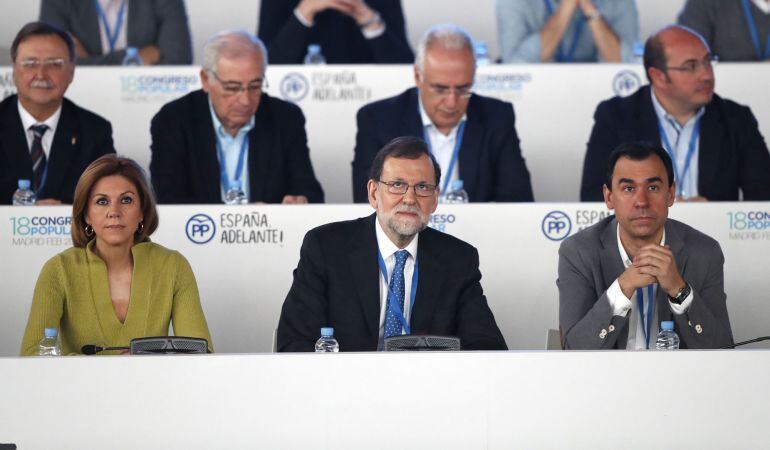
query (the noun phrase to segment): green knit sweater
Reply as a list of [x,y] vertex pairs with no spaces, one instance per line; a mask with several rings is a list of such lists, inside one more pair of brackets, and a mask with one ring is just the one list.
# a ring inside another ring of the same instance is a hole
[[169,335],[169,323],[173,321],[174,335],[205,338],[213,350],[210,336],[199,298],[198,288],[190,265],[180,253],[150,242],[138,243],[131,248],[134,264],[129,305],[124,324],[118,320],[111,300],[106,263],[93,252],[94,240],[84,248],[71,248],[53,257],[44,265],[37,282],[21,349],[21,355],[36,355],[38,342],[42,339],[46,327],[58,327],[63,355],[80,354],[82,345],[92,344],[103,346],[128,346],[132,338]]

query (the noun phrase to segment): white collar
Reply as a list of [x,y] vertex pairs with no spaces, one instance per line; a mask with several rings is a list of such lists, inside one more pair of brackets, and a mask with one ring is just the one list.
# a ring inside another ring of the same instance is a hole
[[[625,267],[628,268],[632,263],[621,241],[620,234],[620,224],[616,221],[616,225],[617,243],[621,258]],[[665,245],[666,235],[665,228],[664,228],[660,244],[661,246]]]
[[[383,229],[377,216],[375,216],[375,224],[377,242],[380,253],[384,261],[397,251],[401,250],[392,242]],[[404,248],[415,261],[416,259],[418,244],[419,233],[417,233],[408,245]]]
[[212,118],[214,129],[218,139],[236,139],[252,130],[255,125],[255,115],[251,116],[248,122],[243,125],[237,132],[236,136],[232,136],[225,130],[214,109],[212,104],[210,95],[208,96],[210,112]]
[[55,132],[57,126],[61,115],[62,105],[48,118],[45,121],[41,122],[34,118],[23,106],[20,101],[17,100],[18,110],[23,127],[26,133],[33,125],[42,124],[47,125],[50,131]]
[[[443,133],[440,133],[433,123],[423,106],[418,89],[418,108],[420,113],[422,125],[423,129],[427,127],[432,127],[437,132],[443,135]],[[446,136],[451,138],[455,136],[459,127],[460,123],[467,120],[467,109],[466,112],[462,117],[458,123],[451,129],[449,134],[450,135]]]
[[656,113],[659,118],[663,118],[666,122],[670,124],[676,128],[678,132],[692,122],[700,118],[705,112],[705,106],[700,108],[692,118],[683,126],[679,125],[679,124],[675,117],[668,113],[659,101],[656,96],[655,91],[652,86],[650,90],[653,105]]

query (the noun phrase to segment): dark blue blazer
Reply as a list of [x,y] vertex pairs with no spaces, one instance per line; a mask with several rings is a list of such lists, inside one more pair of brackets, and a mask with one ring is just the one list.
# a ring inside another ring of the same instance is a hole
[[[698,193],[711,201],[737,201],[742,190],[744,200],[770,200],[770,155],[764,139],[758,129],[757,121],[749,108],[715,95],[706,107],[701,123],[698,162]],[[585,156],[581,189],[581,201],[603,201],[602,187],[605,183],[609,154],[621,143],[636,141],[647,141],[659,144],[661,140],[649,84],[627,98],[615,97],[599,104],[594,115],[595,121]]]
[[[37,193],[39,199],[53,198],[68,204],[72,204],[75,187],[82,173],[89,164],[104,154],[115,153],[112,137],[112,129],[110,123],[103,118],[74,104],[65,98],[62,105],[62,111],[50,149],[47,178],[42,190]],[[0,103],[0,204],[11,204],[12,196],[17,188],[18,179],[32,179],[32,163],[29,147],[18,110],[17,95],[12,95]]]
[[[220,168],[216,148],[216,137],[207,94],[200,89],[166,104],[151,121],[152,153],[150,168],[153,185],[160,203],[222,203],[221,194]],[[314,173],[310,159],[306,136],[304,115],[296,105],[263,94],[255,118],[255,126],[249,133],[248,171],[251,202],[280,203],[285,195],[305,195],[311,203],[322,203],[324,199],[323,191]]]
[[[293,283],[283,305],[277,331],[277,351],[313,351],[322,327],[333,326],[342,351],[377,351],[379,334],[380,296],[380,274],[375,226],[376,214],[364,218],[327,224],[316,228],[306,234],[300,252],[300,260],[295,270]],[[428,334],[460,337],[463,350],[507,350],[507,346],[484,296],[480,281],[478,250],[461,240],[427,227],[419,235],[417,254],[419,277],[410,322],[412,334],[424,335]]]
[[340,12],[329,9],[316,14],[313,28],[306,27],[292,14],[300,0],[262,0],[260,6],[258,34],[268,48],[270,64],[302,64],[308,45],[312,43],[320,44],[322,52],[329,64],[361,64],[365,63],[394,64],[408,64],[414,62],[414,56],[406,37],[404,18],[400,0],[367,0],[367,4],[373,9],[379,12],[386,26],[385,32],[376,38],[368,39],[364,37],[354,19]]
[[[471,202],[531,202],[533,198],[530,176],[520,150],[518,137],[515,128],[515,116],[511,103],[473,94],[470,99],[467,110],[467,121],[458,157],[459,173]],[[360,109],[357,115],[357,128],[356,145],[352,164],[353,180],[353,196],[355,202],[367,202],[366,186],[371,165],[377,152],[392,139],[401,136],[423,137],[423,128],[418,106],[418,92],[416,88],[410,88],[402,94],[366,105]]]

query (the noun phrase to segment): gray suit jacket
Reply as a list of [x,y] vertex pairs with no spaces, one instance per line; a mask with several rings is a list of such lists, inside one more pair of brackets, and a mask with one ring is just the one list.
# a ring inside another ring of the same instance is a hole
[[[186,65],[192,63],[191,41],[186,12],[183,0],[132,0],[127,3],[126,21],[126,40],[128,46],[140,48],[154,44],[159,48],[161,57],[158,64],[169,65]],[[120,65],[125,55],[125,49],[103,54],[100,32],[99,17],[93,1],[75,0],[41,0],[40,20],[56,25],[74,35],[83,45],[91,56],[84,59],[78,59],[78,64],[87,65]]]
[[[565,349],[625,349],[628,335],[628,317],[614,316],[606,291],[625,269],[618,250],[617,237],[617,223],[615,216],[611,216],[565,240],[560,247],[557,285],[559,289],[559,320]],[[693,289],[694,298],[687,312],[681,316],[672,313],[665,291],[658,289],[655,307],[658,321],[673,320],[683,348],[716,348],[732,344],[733,340],[726,304],[726,297],[723,287],[723,269],[724,257],[718,242],[693,228],[675,220],[668,219],[665,226],[667,243],[673,251],[679,273]]]

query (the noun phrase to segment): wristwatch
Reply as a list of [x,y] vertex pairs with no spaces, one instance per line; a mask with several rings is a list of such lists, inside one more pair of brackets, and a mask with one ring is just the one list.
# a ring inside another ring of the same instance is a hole
[[689,284],[685,282],[685,286],[680,289],[676,297],[672,297],[667,295],[669,301],[674,304],[681,305],[684,300],[690,295],[692,289]]
[[602,17],[602,16],[601,12],[597,9],[596,9],[590,13],[585,15],[585,17],[586,21],[590,22],[596,19],[598,19]]

